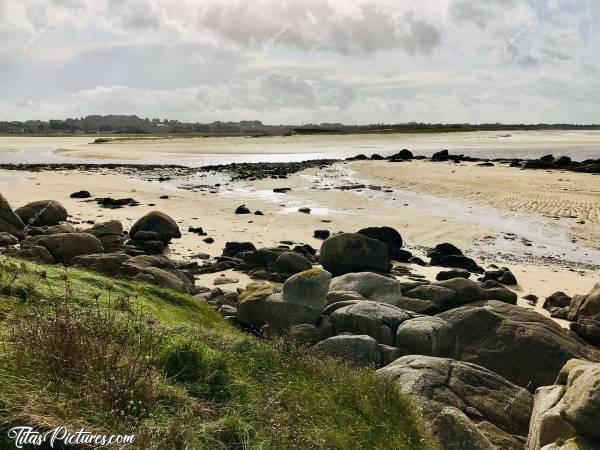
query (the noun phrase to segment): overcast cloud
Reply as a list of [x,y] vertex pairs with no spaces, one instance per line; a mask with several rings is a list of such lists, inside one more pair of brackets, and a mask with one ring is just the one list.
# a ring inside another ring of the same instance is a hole
[[337,122],[358,123],[424,121],[429,122],[549,122],[600,123],[600,3],[596,0],[260,0],[254,1],[170,0],[0,0],[0,120],[48,119],[112,113],[196,121],[257,119],[267,123]]

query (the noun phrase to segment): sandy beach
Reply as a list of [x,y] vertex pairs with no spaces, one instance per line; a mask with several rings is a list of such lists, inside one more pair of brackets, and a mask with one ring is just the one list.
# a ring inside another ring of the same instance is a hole
[[[204,174],[160,183],[104,170],[91,172],[74,171],[0,172],[2,192],[15,208],[32,200],[56,199],[68,209],[71,220],[83,227],[87,221],[99,222],[111,219],[121,220],[126,229],[147,212],[158,209],[176,219],[183,233],[182,239],[175,240],[170,247],[170,257],[187,259],[200,252],[218,257],[227,241],[252,241],[258,248],[278,245],[282,241],[305,243],[318,249],[323,241],[313,238],[313,230],[327,229],[333,232],[353,232],[368,226],[391,226],[401,233],[408,249],[425,260],[425,249],[442,242],[451,242],[484,265],[495,263],[509,266],[520,282],[516,289],[520,296],[534,294],[542,298],[560,289],[570,295],[589,291],[598,277],[600,262],[600,189],[597,176],[556,171],[527,171],[506,167],[481,167],[471,163],[433,163],[426,161],[395,163],[384,161],[339,162],[323,169],[307,169],[284,179],[230,181],[222,174]],[[94,201],[71,199],[69,194],[82,189],[90,190],[93,197],[135,198],[141,206],[116,209],[102,209]],[[411,265],[413,273],[433,277],[440,268]],[[190,227],[202,227],[215,243],[204,243],[202,237],[186,231]],[[265,215],[235,215],[234,210],[242,204]],[[198,275],[198,285],[210,285],[218,274]],[[194,184],[211,186],[190,191],[179,187]],[[249,281],[245,275],[235,273],[241,287]],[[364,183],[367,187],[359,189],[340,189],[353,184]],[[298,212],[299,207],[311,207],[311,215]],[[274,193],[273,188],[291,188],[288,193]],[[527,302],[520,298],[519,303],[527,307]],[[539,302],[536,309],[545,314]]]

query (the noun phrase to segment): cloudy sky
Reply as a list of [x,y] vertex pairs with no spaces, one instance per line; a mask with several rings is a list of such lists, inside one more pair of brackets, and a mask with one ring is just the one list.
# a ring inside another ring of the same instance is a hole
[[380,122],[547,122],[600,123],[600,2],[593,0],[219,0],[0,0],[0,120],[47,119],[112,113],[195,121],[258,119],[271,124],[313,122],[371,123]]

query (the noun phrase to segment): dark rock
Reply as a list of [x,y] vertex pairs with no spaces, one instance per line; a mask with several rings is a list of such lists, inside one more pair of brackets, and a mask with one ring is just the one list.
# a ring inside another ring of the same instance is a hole
[[153,211],[140,218],[132,227],[129,234],[131,239],[138,239],[137,233],[147,231],[158,233],[162,242],[167,246],[173,238],[180,238],[181,234],[177,224],[170,216],[158,211]]
[[431,158],[432,161],[445,161],[449,159],[449,154],[448,150],[442,150],[433,154]]
[[553,162],[555,158],[554,157],[553,155],[549,154],[550,155],[546,155],[539,158],[540,161],[545,162]]
[[91,198],[91,196],[90,192],[85,190],[81,190],[73,193],[70,196],[70,198],[83,198],[81,199]]
[[13,235],[9,233],[4,232],[0,232],[0,247],[5,247],[14,245],[18,244],[19,240]]
[[321,247],[320,256],[320,260],[323,267],[335,276],[341,275],[346,273],[370,271],[385,272],[390,272],[391,265],[389,260],[387,246],[380,241],[363,236],[359,234],[343,233],[331,237],[324,241]]
[[420,266],[426,266],[428,265],[424,260],[419,257],[415,256],[411,256],[409,259],[409,262]]
[[113,209],[117,209],[121,208],[125,206],[138,206],[140,203],[134,199],[130,198],[115,199],[108,197],[103,198],[97,198],[95,199],[98,205],[104,208]]
[[304,257],[297,253],[293,252],[285,252],[278,256],[278,257],[274,264],[274,268],[279,272],[289,274],[294,274],[302,272],[308,270],[312,268],[312,264]]
[[400,249],[403,243],[401,235],[394,229],[390,227],[385,226],[383,227],[370,227],[359,230],[357,233],[372,239],[378,240],[386,245],[388,250],[388,256],[391,260]]
[[557,166],[562,167],[570,165],[572,161],[570,157],[566,156],[562,156],[560,157],[554,161],[554,164]]
[[486,271],[482,280],[484,282],[488,280],[494,280],[504,285],[518,285],[516,278],[508,268],[501,268],[498,270]]
[[282,188],[275,188],[274,187],[273,192],[278,193],[286,193],[292,190],[291,188],[284,187]]
[[414,156],[412,152],[407,149],[402,149],[401,151],[393,155],[388,158],[390,161],[399,161],[410,160],[414,159]]
[[452,269],[454,270],[443,271],[439,272],[436,276],[436,280],[441,281],[447,280],[455,278],[469,278],[471,274],[467,270],[461,269]]
[[263,216],[264,215],[262,211],[258,210],[256,211],[255,211],[254,215],[261,216]]
[[561,291],[557,291],[546,298],[543,304],[543,308],[549,310],[554,307],[562,308],[570,306],[572,298],[563,292]]
[[71,261],[73,265],[80,266],[90,270],[110,276],[114,276],[119,273],[123,262],[132,258],[124,253],[109,253],[107,254],[95,254],[83,255],[74,257]]
[[225,247],[221,255],[229,257],[234,257],[242,252],[255,251],[256,249],[253,243],[249,242],[226,242]]
[[214,239],[212,237],[208,237],[202,240],[205,241],[203,242],[210,244],[214,243]]
[[577,338],[575,334],[564,329],[554,321],[529,309],[496,301],[482,301],[451,310],[437,315],[445,320],[453,326],[459,338],[460,354],[461,360],[481,365],[503,376],[509,381],[533,391],[538,387],[551,384],[562,366],[571,358],[580,358],[594,360],[600,360],[600,352]]
[[20,237],[22,236],[25,225],[21,219],[12,209],[10,205],[3,195],[0,192],[0,231],[3,232],[9,233],[15,236]]
[[86,233],[60,233],[46,236],[39,236],[25,239],[21,245],[22,248],[30,245],[41,246],[47,249],[57,263],[70,264],[75,256],[90,254],[103,253],[104,250],[99,240],[93,235]]
[[190,226],[189,228],[188,226],[188,232],[200,235],[201,236],[205,236],[208,234],[206,233],[205,233],[202,227],[194,227]]
[[59,203],[53,200],[42,200],[33,202],[19,208],[15,212],[27,226],[49,226],[56,225],[61,222],[66,220],[68,216],[67,210]]
[[315,230],[313,236],[314,238],[324,240],[330,237],[330,231],[328,230]]
[[245,205],[241,205],[237,207],[235,211],[235,214],[250,214],[251,212],[249,208],[248,209]]
[[299,212],[307,214],[309,214],[311,213],[311,209],[307,207],[301,207],[303,208],[299,208],[298,211]]
[[395,253],[392,258],[394,260],[399,262],[408,263],[413,256],[411,252],[403,249],[398,249]]

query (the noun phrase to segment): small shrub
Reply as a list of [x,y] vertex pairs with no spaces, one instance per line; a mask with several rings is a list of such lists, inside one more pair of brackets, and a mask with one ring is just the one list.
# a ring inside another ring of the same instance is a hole
[[[99,400],[111,411],[121,416],[138,417],[147,414],[155,401],[159,375],[154,366],[157,352],[162,340],[161,333],[150,319],[145,318],[139,311],[132,308],[129,298],[120,300],[113,306],[108,291],[108,308],[99,304],[100,293],[94,295],[95,307],[83,310],[76,307],[70,300],[72,293],[66,273],[63,279],[65,286],[63,295],[52,297],[53,304],[52,313],[39,310],[15,317],[11,334],[16,361],[34,360],[47,368],[53,383],[60,387],[73,384],[78,386],[82,395],[96,404]],[[118,313],[117,309],[124,309],[126,313]]]

